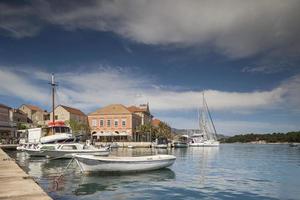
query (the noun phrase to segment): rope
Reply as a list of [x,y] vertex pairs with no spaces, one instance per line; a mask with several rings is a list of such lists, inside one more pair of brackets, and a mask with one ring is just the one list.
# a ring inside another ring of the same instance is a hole
[[[57,190],[59,186],[60,182],[64,176],[66,172],[71,165],[74,160],[74,158],[73,156],[70,162],[69,162],[67,166],[60,175],[53,180],[53,184],[52,191],[57,191]],[[56,159],[59,157],[55,158]]]

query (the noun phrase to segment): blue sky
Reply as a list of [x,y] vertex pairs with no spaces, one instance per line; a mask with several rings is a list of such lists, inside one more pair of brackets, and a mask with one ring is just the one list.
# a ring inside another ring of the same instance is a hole
[[299,130],[300,126],[300,28],[298,7],[299,2],[291,0],[285,1],[268,0],[247,2],[234,0],[220,2],[216,1],[142,1],[37,1],[0,1],[0,102],[16,108],[24,103],[35,104],[45,109],[50,110],[50,89],[48,83],[51,73],[55,73],[59,84],[57,95],[58,103],[79,108],[88,113],[111,103],[121,103],[125,105],[140,104],[149,102],[152,113],[175,128],[197,128],[197,109],[201,104],[201,92],[205,90],[207,100],[219,133],[229,135],[254,132],[259,133]]

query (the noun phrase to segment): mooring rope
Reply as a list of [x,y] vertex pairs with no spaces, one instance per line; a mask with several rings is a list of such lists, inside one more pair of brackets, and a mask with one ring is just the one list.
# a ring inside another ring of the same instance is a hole
[[[52,191],[56,191],[58,188],[60,182],[64,176],[66,172],[71,165],[74,160],[74,157],[72,157],[72,158],[65,169],[63,171],[60,175],[53,180],[53,184]],[[55,159],[57,159],[56,157]]]

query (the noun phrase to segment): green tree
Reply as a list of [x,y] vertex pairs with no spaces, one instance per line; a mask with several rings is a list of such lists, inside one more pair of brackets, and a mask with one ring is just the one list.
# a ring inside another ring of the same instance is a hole
[[90,129],[87,123],[85,124],[86,123],[81,123],[73,119],[70,120],[65,122],[67,126],[68,125],[71,128],[73,133],[76,134],[89,134],[90,130]]
[[157,138],[164,138],[171,139],[173,138],[173,134],[172,133],[171,128],[168,124],[164,122],[160,122],[157,128]]

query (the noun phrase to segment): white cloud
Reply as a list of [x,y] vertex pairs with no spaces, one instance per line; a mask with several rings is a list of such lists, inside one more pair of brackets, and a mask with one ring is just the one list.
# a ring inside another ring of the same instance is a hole
[[[112,103],[122,103],[126,105],[149,102],[153,110],[161,111],[189,109],[195,109],[202,105],[202,91],[177,91],[162,87],[155,87],[156,83],[142,76],[137,76],[132,72],[124,70],[115,70],[111,68],[100,68],[92,72],[77,72],[56,74],[59,82],[58,94],[58,101],[63,104],[67,104],[87,110]],[[296,76],[281,84],[280,86],[269,91],[235,92],[230,92],[214,90],[205,90],[205,96],[210,108],[217,111],[225,110],[235,112],[245,113],[261,109],[276,107],[287,101],[292,102],[295,107],[300,106],[299,98],[295,98],[299,94],[300,76]],[[31,99],[37,101],[45,101],[46,98],[43,92],[48,85],[39,85],[35,84],[37,80],[46,82],[50,75],[44,72],[36,70],[20,71],[3,69],[1,72],[1,90],[3,94],[13,95],[25,99]]]
[[[32,81],[31,83],[30,77],[24,77],[19,73],[14,72],[16,71],[12,71],[5,69],[1,69],[0,67],[0,95],[4,95],[13,97],[17,97],[25,100],[33,102],[34,101],[41,103],[45,105],[48,98],[48,94],[43,88],[38,85],[35,85]],[[35,78],[31,76],[32,80]]]
[[[61,73],[56,76],[59,85],[57,99],[58,103],[78,108],[87,111],[93,111],[98,108],[113,103],[120,103],[128,105],[144,103],[149,102],[151,110],[158,114],[163,111],[175,111],[178,113],[189,110],[193,112],[201,105],[201,91],[175,91],[165,87],[154,87],[155,83],[146,77],[138,76],[129,71],[119,69],[118,71],[111,68],[100,68],[92,72],[83,72]],[[213,112],[221,111],[253,114],[257,111],[261,112],[263,110],[277,110],[278,108],[287,109],[293,112],[300,110],[300,74],[285,81],[276,88],[269,91],[237,92],[229,92],[213,90],[206,90],[205,95],[209,106]],[[22,99],[26,102],[33,102],[50,106],[50,90],[47,83],[50,75],[45,72],[34,69],[28,70],[21,70],[4,68],[0,68],[0,95],[5,95],[11,98],[18,98]],[[216,122],[219,132],[228,134],[263,130],[271,132],[278,130],[291,130],[297,126],[281,123],[231,121],[225,120]],[[180,128],[197,127],[196,115],[194,120],[185,119],[180,116],[175,117],[170,115],[161,118],[169,123],[174,127]]]
[[[286,51],[291,48],[298,52],[300,48],[299,43],[300,28],[299,23],[299,1],[295,0],[290,0],[286,1],[276,0],[242,1],[238,0],[216,1],[184,0],[167,0],[157,1],[135,0],[109,1],[93,0],[95,1],[59,1],[59,3],[48,1],[34,1],[31,6],[26,4],[24,13],[12,12],[3,14],[9,21],[13,34],[19,32],[17,35],[22,35],[24,30],[32,31],[31,27],[41,27],[42,23],[32,26],[32,20],[28,20],[33,14],[38,19],[44,23],[50,23],[55,25],[59,25],[68,30],[81,29],[91,29],[101,31],[111,31],[137,42],[146,44],[163,45],[173,44],[187,46],[212,46],[215,50],[224,54],[230,57],[247,57],[267,50],[282,49]],[[24,27],[29,26],[27,30],[17,24],[24,24]],[[7,26],[1,26],[8,30]],[[24,36],[29,35],[25,31]],[[30,13],[25,10],[31,9]]]

